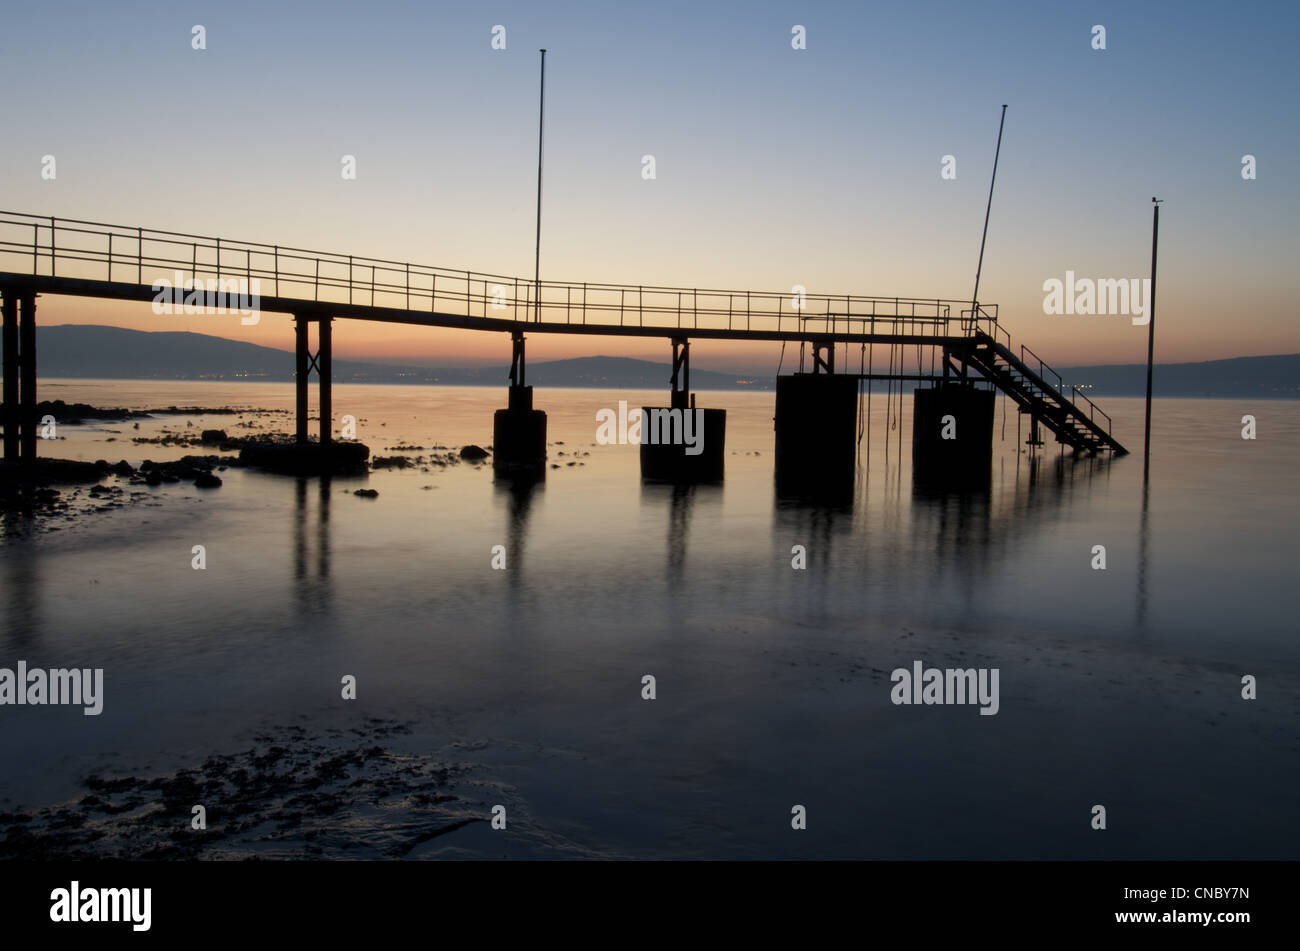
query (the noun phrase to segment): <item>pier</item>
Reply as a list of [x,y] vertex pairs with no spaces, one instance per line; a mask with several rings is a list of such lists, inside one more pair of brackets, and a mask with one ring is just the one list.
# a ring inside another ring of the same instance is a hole
[[[295,319],[296,443],[328,469],[337,453],[332,406],[332,325],[335,320],[373,321],[501,334],[508,337],[511,359],[506,405],[494,418],[494,465],[501,474],[540,472],[546,458],[546,417],[526,380],[526,339],[531,333],[660,338],[669,346],[672,359],[667,408],[685,413],[697,407],[689,385],[690,343],[700,339],[783,342],[811,353],[811,369],[780,376],[776,380],[776,478],[779,495],[797,497],[838,496],[851,487],[856,464],[857,396],[863,384],[881,380],[928,384],[915,390],[913,456],[916,479],[936,484],[977,484],[989,474],[995,394],[1009,396],[1029,422],[1032,443],[1044,429],[1077,454],[1126,453],[1113,434],[1111,418],[1024,345],[1016,347],[998,321],[997,306],[968,301],[547,281],[82,220],[0,211],[0,309],[3,315],[3,456],[7,462],[35,464],[37,441],[36,297],[44,294],[154,303],[166,287],[171,298],[212,311],[236,301],[260,313],[283,313]],[[726,412],[702,407],[706,448],[702,455],[688,455],[679,444],[642,445],[642,478],[684,483],[722,480]],[[890,373],[836,366],[836,349],[896,347]],[[307,411],[311,373],[316,373],[321,425],[316,443],[310,440]],[[317,350],[309,349],[309,326],[317,325]]]

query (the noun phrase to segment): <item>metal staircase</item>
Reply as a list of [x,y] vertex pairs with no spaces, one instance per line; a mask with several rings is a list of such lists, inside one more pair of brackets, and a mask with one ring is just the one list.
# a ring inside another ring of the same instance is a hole
[[1108,450],[1121,456],[1129,452],[1111,435],[1112,419],[1074,386],[1067,395],[1061,376],[1024,345],[1017,352],[1012,350],[1009,335],[994,323],[989,329],[1006,337],[1005,345],[980,327],[974,327],[970,345],[953,354],[1016,402],[1023,413],[1045,426],[1063,443],[1078,451],[1093,454]]

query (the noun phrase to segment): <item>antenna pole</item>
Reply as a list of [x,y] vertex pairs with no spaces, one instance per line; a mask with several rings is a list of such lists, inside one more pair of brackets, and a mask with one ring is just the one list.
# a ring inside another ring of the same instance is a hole
[[1149,309],[1148,320],[1148,350],[1146,384],[1144,452],[1144,487],[1149,481],[1150,433],[1152,399],[1153,360],[1154,346],[1154,330],[1159,208],[1160,201],[1153,197],[1153,215],[1150,298],[1148,304]]
[[539,130],[538,165],[536,235],[534,308],[535,312],[535,322],[540,322],[540,245],[541,223],[543,148],[544,95],[545,81],[545,61],[546,49],[541,49],[540,93],[539,100]]
[[994,187],[1007,105],[1003,104],[991,181],[978,263],[973,296],[971,318],[973,326],[977,326],[978,314],[978,290],[986,241]]

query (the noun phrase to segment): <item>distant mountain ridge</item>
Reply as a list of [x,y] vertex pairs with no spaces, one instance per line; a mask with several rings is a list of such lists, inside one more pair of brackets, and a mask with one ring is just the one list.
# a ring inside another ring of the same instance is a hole
[[[192,332],[149,332],[97,325],[57,325],[38,328],[38,367],[40,376],[123,379],[209,379],[231,381],[291,382],[295,376],[292,352]],[[1300,398],[1300,354],[1225,359],[1198,363],[1158,364],[1154,374],[1154,394],[1163,397],[1247,398]],[[591,356],[528,364],[528,383],[541,387],[572,387],[657,389],[669,386],[670,364],[623,357]],[[336,382],[505,385],[509,367],[450,367],[406,366],[335,359],[333,366]],[[1145,364],[1066,367],[1059,370],[1067,387],[1078,384],[1089,396],[1142,396],[1145,391]],[[689,379],[693,389],[773,390],[775,369],[763,373],[718,372],[692,366]]]
[[[1203,398],[1300,398],[1300,354],[1234,358],[1194,363],[1156,364],[1153,373],[1153,393],[1160,397]],[[1146,364],[1069,367],[1058,369],[1067,388],[1077,384],[1086,395],[1145,396]]]
[[[294,378],[294,355],[289,351],[192,332],[150,332],[98,325],[57,325],[37,328],[38,374],[51,377],[130,379],[209,379],[231,381],[291,382]],[[667,388],[671,374],[670,364],[622,357],[597,356],[527,363],[527,383],[537,386],[611,388]],[[509,364],[492,367],[432,367],[334,359],[333,376],[336,382],[448,384],[453,385],[504,385],[508,379]],[[692,367],[690,375],[693,388],[771,388],[771,380],[758,381],[751,387],[739,382],[746,376]]]

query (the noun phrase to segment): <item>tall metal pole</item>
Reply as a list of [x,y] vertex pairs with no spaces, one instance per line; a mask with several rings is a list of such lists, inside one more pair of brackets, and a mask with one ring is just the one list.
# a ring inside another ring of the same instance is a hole
[[546,49],[541,49],[540,93],[539,98],[539,135],[536,236],[535,273],[535,322],[540,322],[540,245],[542,190],[544,100],[545,76],[545,61]]
[[972,324],[974,325],[978,317],[978,289],[982,267],[982,260],[985,248],[995,180],[1007,105],[1003,103],[992,175],[979,257],[972,303]]
[[1148,347],[1145,416],[1144,459],[1144,486],[1149,480],[1150,437],[1151,419],[1153,366],[1155,312],[1159,207],[1160,201],[1153,196],[1153,223],[1151,269],[1151,284],[1149,305],[1148,336]]

